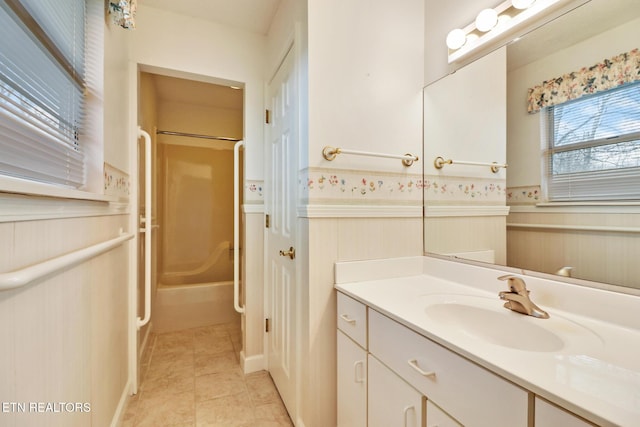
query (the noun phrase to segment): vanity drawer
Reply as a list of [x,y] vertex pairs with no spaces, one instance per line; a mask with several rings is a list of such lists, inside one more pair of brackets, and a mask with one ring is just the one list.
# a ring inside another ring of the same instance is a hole
[[528,427],[528,392],[415,332],[379,313],[369,309],[369,351],[423,394],[464,425],[493,427],[497,426]]
[[367,349],[367,313],[365,305],[346,295],[339,292],[337,294],[337,327],[357,343],[363,348]]

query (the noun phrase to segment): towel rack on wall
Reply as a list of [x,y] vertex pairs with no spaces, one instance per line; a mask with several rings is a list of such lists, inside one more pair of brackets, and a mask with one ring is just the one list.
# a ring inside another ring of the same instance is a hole
[[414,164],[414,162],[419,160],[418,156],[415,156],[409,153],[402,155],[398,155],[382,153],[370,152],[353,150],[329,146],[325,146],[322,152],[323,156],[326,160],[331,161],[335,159],[338,154],[346,154],[366,156],[374,157],[378,157],[398,159],[402,160],[403,165],[408,167]]
[[123,233],[121,229],[118,237],[54,258],[17,270],[0,274],[0,291],[10,290],[21,287],[40,279],[81,263],[95,257],[121,245],[126,241],[134,237],[132,233]]
[[445,164],[455,164],[477,166],[488,166],[493,173],[497,173],[501,167],[506,169],[509,166],[506,164],[498,164],[497,162],[489,163],[481,162],[463,161],[450,159],[446,160],[443,157],[439,156],[434,160],[434,167],[437,169],[442,169]]

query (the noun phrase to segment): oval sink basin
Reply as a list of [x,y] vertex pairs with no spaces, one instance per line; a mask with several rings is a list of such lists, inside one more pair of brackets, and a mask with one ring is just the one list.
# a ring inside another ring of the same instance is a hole
[[591,331],[563,317],[551,314],[550,319],[540,319],[514,312],[503,307],[503,302],[498,297],[494,299],[476,296],[464,295],[437,294],[424,296],[424,300],[427,304],[425,310],[426,316],[435,321],[440,322],[452,329],[452,333],[462,334],[466,337],[513,349],[538,352],[556,352],[560,351],[573,341],[584,341],[585,337],[591,340],[598,338]]

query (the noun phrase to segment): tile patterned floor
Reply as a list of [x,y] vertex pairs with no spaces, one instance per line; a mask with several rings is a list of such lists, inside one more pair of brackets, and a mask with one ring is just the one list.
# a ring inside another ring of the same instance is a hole
[[239,352],[242,344],[239,325],[225,324],[154,335],[150,337],[149,348],[141,365],[142,378],[139,393],[130,399],[121,427],[174,427],[280,427],[293,426],[268,372],[264,371],[243,375],[239,363]]

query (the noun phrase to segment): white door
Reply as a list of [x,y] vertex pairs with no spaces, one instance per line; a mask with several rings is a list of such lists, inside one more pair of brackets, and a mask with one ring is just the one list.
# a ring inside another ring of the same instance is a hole
[[296,238],[296,199],[298,142],[297,131],[297,90],[294,69],[294,53],[291,49],[270,83],[268,90],[268,106],[270,113],[270,122],[267,126],[267,144],[265,148],[266,166],[266,213],[269,217],[269,225],[266,229],[265,266],[267,285],[267,305],[266,310],[269,320],[269,331],[267,335],[268,369],[290,415],[294,420],[296,412],[296,364],[295,353],[296,323],[294,302],[296,297],[295,275],[296,271],[295,246]]

